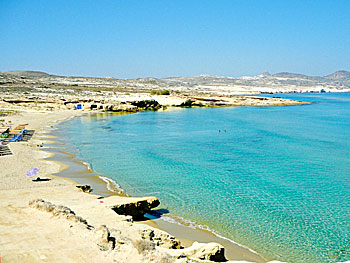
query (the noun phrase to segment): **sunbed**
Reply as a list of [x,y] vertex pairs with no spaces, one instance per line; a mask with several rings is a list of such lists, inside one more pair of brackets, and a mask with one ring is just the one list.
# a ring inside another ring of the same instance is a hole
[[10,140],[9,138],[9,142],[13,142],[18,141],[18,136],[19,138],[20,134],[15,134]]
[[16,142],[22,139],[23,138],[23,134],[21,133],[19,134],[17,134],[12,137],[9,141],[10,142]]
[[22,140],[23,137],[23,133],[19,134],[16,141]]

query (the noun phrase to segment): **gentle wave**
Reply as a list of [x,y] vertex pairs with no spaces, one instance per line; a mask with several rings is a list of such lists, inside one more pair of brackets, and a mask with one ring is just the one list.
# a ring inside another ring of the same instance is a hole
[[93,170],[91,166],[88,162],[83,161],[82,163],[86,166],[89,171],[92,171]]
[[[119,127],[117,132],[108,133],[92,120],[77,119],[64,127],[64,136],[70,138],[69,142],[76,146],[79,158],[90,161],[100,173],[116,180],[132,195],[156,195],[173,215],[189,218],[196,222],[203,222],[225,236],[252,248],[267,257],[292,262],[335,262],[349,260],[349,234],[346,230],[349,210],[345,202],[348,195],[346,156],[350,146],[347,140],[350,104],[339,100],[330,100],[332,94],[305,98],[316,103],[311,106],[304,106],[276,108],[239,108],[233,109],[187,110],[171,116],[158,113],[144,113],[123,118],[109,118],[111,127]],[[183,219],[183,224],[193,228],[201,228],[222,236],[211,229]],[[227,128],[227,133],[217,133],[219,128]],[[303,101],[303,95],[290,95]],[[91,129],[102,136],[91,136]],[[162,217],[170,221],[174,218]],[[82,137],[85,144],[81,147]],[[107,143],[105,135],[109,138]]]
[[112,192],[123,193],[125,192],[118,183],[111,179],[107,177],[101,176],[98,177],[106,183],[106,185],[107,189]]
[[248,247],[238,243],[226,237],[225,237],[218,233],[214,230],[207,226],[199,224],[190,220],[177,216],[162,216],[161,219],[170,223],[179,225],[192,228],[193,229],[198,229],[210,232],[221,239],[228,241],[233,244],[248,250],[253,253],[265,259],[264,257],[257,252]]

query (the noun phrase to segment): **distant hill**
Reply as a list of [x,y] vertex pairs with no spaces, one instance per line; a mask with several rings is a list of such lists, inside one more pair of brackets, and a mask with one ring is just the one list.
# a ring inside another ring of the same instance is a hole
[[325,76],[325,78],[332,79],[350,79],[350,72],[342,70],[343,71],[337,71],[332,74]]
[[278,73],[271,75],[275,77],[288,78],[308,78],[308,76],[306,75],[294,73],[285,72],[282,72]]
[[293,88],[297,87],[304,88],[309,87],[310,89],[319,86],[337,88],[341,89],[350,88],[350,72],[342,70],[338,71],[326,76],[310,76],[301,74],[286,72],[282,72],[271,75],[270,73],[264,72],[257,76],[246,76],[238,78],[232,77],[206,75],[159,78],[154,78],[150,77],[146,78],[126,79],[117,79],[109,77],[102,78],[100,77],[64,76],[60,76],[38,71],[10,71],[0,73],[0,82],[5,83],[12,83],[18,81],[23,84],[23,79],[28,79],[34,81],[38,80],[49,83],[62,83],[65,85],[84,85],[88,84],[95,85],[117,85],[121,86],[126,85],[135,85],[136,82],[140,85],[152,85],[155,87],[174,87],[197,88],[202,89],[203,87],[212,89],[215,87],[220,87],[225,89],[228,87],[253,90],[257,87],[270,89],[273,88],[288,87]]
[[327,76],[309,76],[295,73],[283,72],[272,75],[268,72],[264,72],[259,75],[255,76],[232,77],[205,75],[159,78],[145,77],[147,78],[121,79],[106,77],[68,76],[61,76],[38,71],[16,71],[0,72],[0,90],[3,86],[6,91],[9,87],[28,88],[32,87],[37,88],[42,86],[49,87],[70,87],[74,90],[75,89],[83,90],[93,88],[97,90],[104,89],[122,92],[138,90],[138,92],[150,92],[156,90],[171,90],[185,92],[203,92],[203,94],[214,91],[222,94],[229,93],[250,94],[262,92],[274,93],[283,92],[319,92],[322,88],[327,92],[350,92],[350,72],[344,70],[335,72]]
[[268,72],[264,72],[259,75],[257,76],[260,77],[268,77],[272,75]]
[[8,71],[6,72],[2,72],[2,74],[13,75],[13,76],[22,77],[47,77],[51,75],[49,74],[44,72],[38,71]]

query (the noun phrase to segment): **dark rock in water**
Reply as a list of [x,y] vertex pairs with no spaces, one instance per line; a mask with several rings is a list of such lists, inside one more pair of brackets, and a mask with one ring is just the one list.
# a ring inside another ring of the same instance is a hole
[[124,197],[122,198],[118,196],[112,196],[104,199],[104,201],[105,205],[113,210],[117,213],[121,215],[129,215],[133,217],[135,219],[142,219],[145,213],[149,212],[152,209],[156,207],[160,204],[158,198],[154,197],[127,198]]
[[77,185],[76,187],[80,189],[84,192],[85,192],[89,193],[93,191],[90,185]]

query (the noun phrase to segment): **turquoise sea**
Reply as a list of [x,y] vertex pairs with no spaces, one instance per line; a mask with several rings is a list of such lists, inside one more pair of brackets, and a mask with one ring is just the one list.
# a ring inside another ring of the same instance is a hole
[[56,134],[67,141],[80,159],[88,162],[96,173],[114,179],[129,195],[154,195],[160,198],[162,208],[167,208],[172,216],[181,217],[209,227],[221,235],[249,247],[267,258],[290,262],[342,262],[350,259],[350,93],[328,94],[283,94],[279,96],[315,103],[309,105],[278,107],[249,107],[185,109],[161,112],[144,112],[127,115],[97,114],[74,119],[57,126]]

